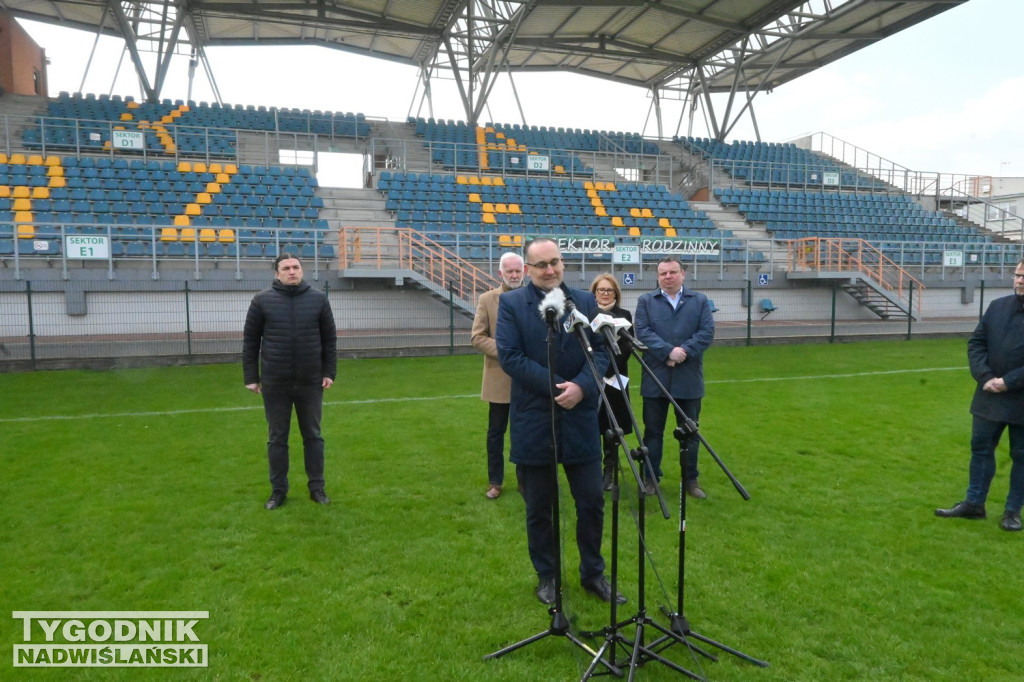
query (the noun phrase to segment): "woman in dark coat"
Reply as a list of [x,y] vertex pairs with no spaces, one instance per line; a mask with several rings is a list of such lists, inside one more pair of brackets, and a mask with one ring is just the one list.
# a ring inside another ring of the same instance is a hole
[[[604,376],[612,382],[605,382],[605,394],[611,406],[616,421],[625,435],[633,432],[632,421],[627,404],[628,396],[628,384],[625,390],[625,395],[617,388],[618,383],[614,378],[617,373],[623,377],[628,377],[628,365],[631,353],[631,343],[621,338],[618,343],[622,352],[608,368]],[[625,318],[632,323],[632,314],[621,306],[621,291],[613,276],[607,273],[596,276],[589,289],[595,296],[600,312],[618,318]],[[602,437],[604,489],[611,490],[614,480],[614,473],[618,459],[618,444],[615,439],[609,439],[607,435],[610,425],[606,410],[602,407],[599,411],[599,420]]]

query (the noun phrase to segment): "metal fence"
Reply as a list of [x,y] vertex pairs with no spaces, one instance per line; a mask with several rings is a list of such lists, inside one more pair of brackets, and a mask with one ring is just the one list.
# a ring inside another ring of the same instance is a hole
[[[238,361],[245,314],[252,296],[269,284],[266,280],[220,281],[139,281],[123,282],[0,281],[0,371],[81,367],[140,366],[160,364]],[[972,331],[989,301],[1012,291],[1009,277],[964,282],[960,285],[926,290],[922,309],[905,318],[881,319],[861,307],[836,282],[797,287],[763,277],[717,280],[689,272],[686,285],[707,294],[715,307],[716,343],[743,344],[845,340],[861,338],[909,338],[927,335],[964,335]],[[471,312],[459,305],[452,290],[446,300],[409,284],[399,286],[386,280],[360,284],[335,279],[314,284],[328,293],[337,320],[339,353],[345,358],[470,353]],[[640,295],[656,286],[653,272],[624,291],[623,304],[633,310]],[[571,286],[587,289],[593,274],[571,269],[565,277]]]

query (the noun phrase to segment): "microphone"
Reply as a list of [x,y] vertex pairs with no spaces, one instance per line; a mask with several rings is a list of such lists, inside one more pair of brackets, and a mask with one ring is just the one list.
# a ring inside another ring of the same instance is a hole
[[564,292],[559,288],[554,288],[545,295],[538,308],[542,318],[552,327],[556,324],[558,319],[564,314],[566,301]]
[[622,354],[617,342],[617,338],[613,331],[615,324],[614,318],[607,314],[602,313],[595,316],[591,323],[592,330],[596,333],[602,333],[608,346],[611,348],[616,357]]
[[586,316],[579,312],[571,298],[566,300],[566,307],[569,313],[564,322],[563,327],[566,332],[574,331],[587,352],[592,354],[593,350],[589,341],[583,329],[591,324]]
[[629,321],[622,318],[613,318],[617,336],[631,342],[634,348],[643,351],[649,348],[628,331],[632,325]]

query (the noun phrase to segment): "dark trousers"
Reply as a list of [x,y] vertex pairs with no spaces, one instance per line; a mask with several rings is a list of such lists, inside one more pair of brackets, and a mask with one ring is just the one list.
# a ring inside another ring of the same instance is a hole
[[969,484],[966,496],[966,501],[977,504],[984,504],[987,498],[991,482],[996,472],[996,463],[995,450],[1005,429],[1009,431],[1011,467],[1010,472],[1009,491],[1005,505],[1006,510],[1019,512],[1024,504],[1024,426],[990,421],[974,415],[971,443],[972,454],[969,469]]
[[303,441],[304,461],[309,491],[322,490],[324,486],[324,444],[320,427],[321,422],[323,389],[320,384],[263,384],[261,388],[268,427],[268,440],[267,449],[271,490],[288,492],[289,450],[288,444],[293,406]]
[[[559,568],[559,560],[555,553],[554,534],[559,530],[554,527],[553,506],[557,493],[557,486],[551,466],[535,466],[517,465],[516,471],[519,482],[522,487],[526,508],[526,521],[529,555],[539,578],[554,578]],[[580,559],[579,571],[582,582],[604,574],[605,563],[601,553],[604,499],[600,461],[596,460],[590,463],[563,466],[576,509],[576,538]]]
[[508,424],[510,408],[509,403],[499,403],[489,402],[488,427],[486,441],[488,472],[488,480],[490,484],[502,486],[504,477],[504,451],[505,435]]
[[[667,398],[643,398],[644,443],[648,450],[651,466],[654,475],[660,480],[663,475],[662,467],[664,431],[666,426],[667,414],[671,404]],[[699,477],[698,462],[699,439],[690,435],[680,443],[680,449],[685,452],[685,481],[695,480]],[[701,399],[676,399],[675,401],[690,419],[698,423],[701,406]],[[676,414],[676,426],[681,423],[680,415]]]

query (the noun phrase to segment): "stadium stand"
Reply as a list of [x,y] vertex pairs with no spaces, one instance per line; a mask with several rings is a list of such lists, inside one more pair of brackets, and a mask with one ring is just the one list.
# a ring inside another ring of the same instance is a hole
[[58,97],[48,102],[46,115],[38,118],[36,127],[26,128],[23,134],[23,144],[30,149],[72,149],[90,151],[109,150],[113,130],[141,131],[144,135],[146,152],[152,153],[205,155],[228,158],[236,158],[236,130],[287,132],[345,137],[368,137],[371,127],[362,113],[343,113],[236,105],[164,99],[159,103],[140,103],[129,97],[112,96],[61,92]]

